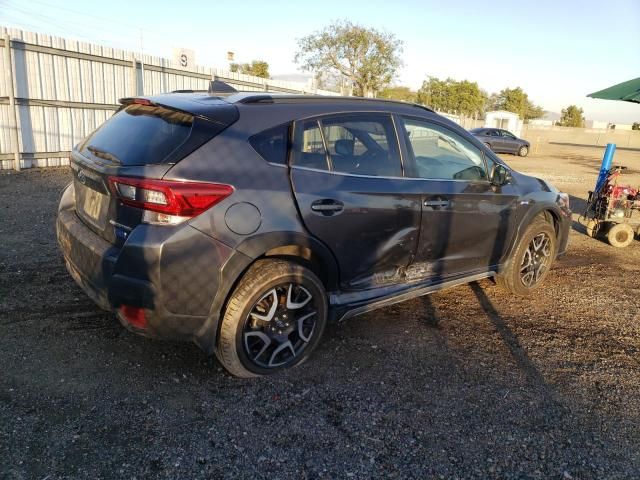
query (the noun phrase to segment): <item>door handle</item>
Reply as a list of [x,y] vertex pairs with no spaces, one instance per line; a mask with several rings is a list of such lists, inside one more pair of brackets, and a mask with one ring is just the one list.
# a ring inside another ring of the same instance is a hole
[[344,204],[339,201],[327,199],[315,201],[311,205],[311,210],[315,212],[320,213],[324,215],[332,215],[341,212],[344,208]]
[[448,207],[450,203],[449,201],[443,200],[434,200],[428,201],[430,200],[425,200],[423,204],[426,207]]

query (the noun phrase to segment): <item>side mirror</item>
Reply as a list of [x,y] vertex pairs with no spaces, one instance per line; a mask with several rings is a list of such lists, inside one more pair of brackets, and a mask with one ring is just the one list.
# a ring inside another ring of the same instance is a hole
[[510,170],[504,166],[496,163],[493,168],[491,176],[491,184],[498,186],[502,186],[507,184],[511,181],[512,177]]

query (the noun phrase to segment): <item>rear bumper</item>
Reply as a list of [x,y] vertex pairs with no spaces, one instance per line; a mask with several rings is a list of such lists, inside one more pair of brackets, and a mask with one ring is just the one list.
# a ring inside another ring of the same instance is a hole
[[[120,250],[90,230],[80,219],[72,208],[60,208],[56,224],[57,237],[68,271],[79,286],[103,309],[115,312],[120,320],[128,329],[147,336],[177,340],[194,341],[208,352],[212,351],[220,309],[228,291],[227,282],[223,281],[222,268],[234,251],[187,225],[178,229],[141,225],[135,229]],[[141,329],[130,326],[119,312],[121,305],[144,308],[147,328]]]

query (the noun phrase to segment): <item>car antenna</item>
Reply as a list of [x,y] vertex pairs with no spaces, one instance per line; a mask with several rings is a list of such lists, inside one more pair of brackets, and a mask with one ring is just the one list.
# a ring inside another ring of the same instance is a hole
[[209,82],[208,94],[214,96],[225,96],[233,94],[238,92],[236,89],[227,83],[219,80],[213,80]]

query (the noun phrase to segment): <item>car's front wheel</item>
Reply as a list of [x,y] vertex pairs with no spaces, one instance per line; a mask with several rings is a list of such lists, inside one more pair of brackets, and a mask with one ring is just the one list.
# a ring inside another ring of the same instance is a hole
[[520,296],[526,296],[538,289],[548,274],[556,254],[556,235],[554,226],[542,217],[536,217],[521,237],[516,247],[510,262],[504,271],[496,277],[497,284],[510,292]]
[[524,145],[520,147],[518,151],[518,155],[521,157],[525,157],[528,155],[529,151],[529,147],[528,147],[525,145]]
[[216,350],[218,359],[231,374],[240,377],[252,377],[271,374],[299,364],[307,359],[319,342],[325,327],[327,318],[327,303],[325,290],[320,280],[312,271],[295,263],[279,259],[258,260],[247,272],[233,292],[224,313]]

